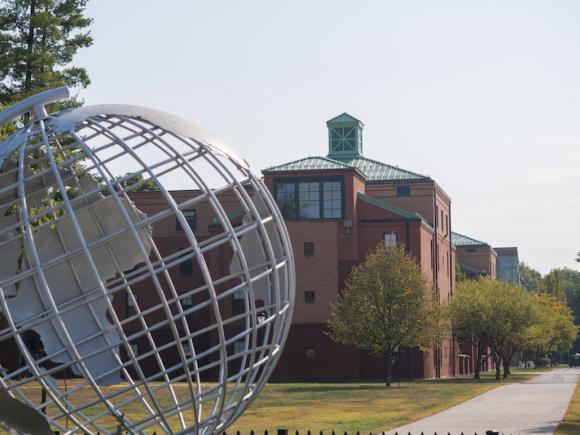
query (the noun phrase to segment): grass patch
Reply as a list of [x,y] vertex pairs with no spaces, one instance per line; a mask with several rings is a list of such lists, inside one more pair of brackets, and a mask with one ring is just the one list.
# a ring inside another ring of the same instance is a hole
[[[493,373],[484,373],[479,381],[469,378],[454,378],[442,380],[428,380],[404,381],[387,389],[382,382],[336,383],[276,383],[268,384],[253,404],[228,430],[228,434],[234,434],[239,430],[241,434],[249,434],[252,429],[261,434],[266,430],[272,435],[279,427],[302,433],[308,431],[330,433],[334,430],[338,433],[377,432],[414,421],[441,411],[499,386],[509,383],[526,381],[543,370],[515,370],[508,380],[495,381]],[[130,421],[137,421],[147,416],[139,403],[130,403],[118,408]],[[75,406],[97,400],[94,392],[84,389],[68,397]],[[115,432],[118,423],[106,413],[97,422],[108,431]],[[187,401],[190,394],[185,384],[176,383],[173,388],[180,401]],[[31,385],[25,389],[34,404],[40,402],[40,388]],[[85,416],[95,416],[106,409],[99,403],[85,409]],[[158,391],[157,397],[163,408],[171,402],[168,392],[163,389]],[[128,394],[124,394],[113,399],[113,407],[121,406]],[[168,421],[173,430],[179,430],[178,417],[170,417]],[[123,389],[122,385],[102,388],[105,393],[112,393]],[[55,415],[56,409],[54,405],[48,405],[48,415]],[[156,430],[160,433],[158,426],[154,425],[146,430],[147,435]],[[186,416],[187,424],[192,424],[192,417],[190,409]],[[69,389],[80,381],[69,381]],[[152,383],[151,388],[161,388],[157,383]],[[60,423],[65,425],[65,419],[59,419]],[[211,409],[204,408],[204,415]]]
[[580,433],[580,384],[577,382],[573,396],[566,413],[563,419],[560,423],[555,432],[555,434],[560,435],[571,435]]
[[292,432],[297,430],[301,433],[311,430],[314,434],[322,431],[330,433],[334,430],[338,433],[375,432],[392,428],[423,418],[446,409],[499,386],[509,383],[525,381],[545,370],[515,370],[508,380],[495,381],[494,373],[484,373],[479,381],[469,378],[455,378],[443,380],[426,380],[401,382],[400,387],[394,386],[386,390],[383,383],[322,383],[269,384],[250,408],[228,429],[228,433],[249,434],[252,429],[261,434],[265,430],[273,434],[277,428],[287,428]]

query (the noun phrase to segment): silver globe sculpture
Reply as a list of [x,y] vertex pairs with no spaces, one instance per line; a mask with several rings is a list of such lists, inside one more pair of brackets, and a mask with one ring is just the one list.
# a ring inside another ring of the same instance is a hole
[[295,273],[290,241],[281,215],[266,186],[237,153],[197,125],[178,117],[142,107],[119,105],[88,106],[48,115],[45,106],[69,97],[67,88],[58,88],[26,99],[0,114],[0,126],[18,118],[18,129],[0,144],[0,377],[0,422],[10,427],[10,406],[24,407],[21,429],[39,417],[62,433],[217,433],[226,429],[257,396],[276,366],[288,333],[294,301]]

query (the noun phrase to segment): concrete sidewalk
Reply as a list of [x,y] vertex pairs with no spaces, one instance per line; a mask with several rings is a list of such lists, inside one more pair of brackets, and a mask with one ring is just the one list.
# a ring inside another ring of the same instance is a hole
[[435,431],[438,435],[457,434],[474,435],[472,434],[484,435],[486,430],[495,429],[505,434],[552,434],[565,413],[574,391],[580,369],[557,369],[539,376],[530,381],[502,386],[445,411],[410,424],[384,432],[390,435],[396,433],[418,435],[422,432],[426,435],[432,435]]

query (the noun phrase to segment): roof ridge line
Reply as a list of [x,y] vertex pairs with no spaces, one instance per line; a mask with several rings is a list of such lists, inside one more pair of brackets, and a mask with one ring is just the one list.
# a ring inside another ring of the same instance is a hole
[[298,159],[283,163],[265,168],[263,171],[267,171],[278,167],[290,165],[304,160],[309,159],[318,158],[333,161],[331,162],[339,163],[348,167],[352,167],[351,166],[341,162],[335,161],[326,157],[322,156],[307,156]]
[[398,166],[387,163],[374,159],[365,156],[361,154],[357,158],[361,159],[368,160],[375,163],[391,167],[391,168],[407,172],[416,176],[424,178],[430,178],[432,177],[428,176],[415,172],[409,170]]
[[465,238],[479,243],[479,244],[486,245],[492,247],[487,242],[476,239],[473,238],[464,234],[459,233],[455,231],[451,231],[452,235],[455,235],[460,236]]

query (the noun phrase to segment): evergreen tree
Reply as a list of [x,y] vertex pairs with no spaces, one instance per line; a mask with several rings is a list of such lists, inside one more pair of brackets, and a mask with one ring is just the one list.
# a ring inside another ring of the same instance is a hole
[[[79,49],[90,46],[93,40],[87,29],[92,20],[83,15],[87,0],[0,0],[0,104],[12,104],[30,95],[49,89],[64,85],[74,88],[85,87],[91,82],[84,68],[69,65]],[[74,99],[71,104],[80,105],[79,101]]]

